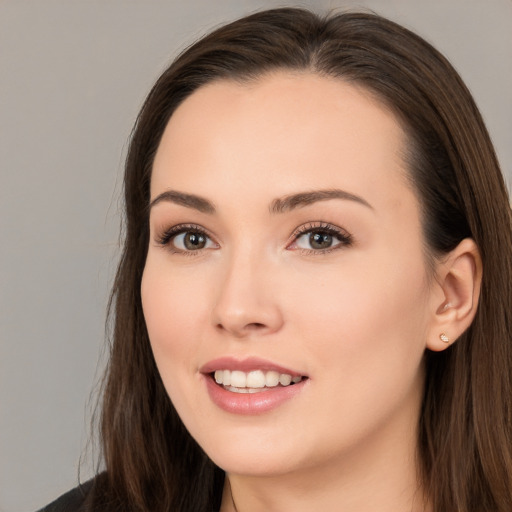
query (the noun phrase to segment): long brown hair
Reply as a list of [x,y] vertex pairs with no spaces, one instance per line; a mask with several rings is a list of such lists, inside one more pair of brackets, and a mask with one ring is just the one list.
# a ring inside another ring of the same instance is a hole
[[202,85],[219,79],[249,81],[275,69],[304,70],[341,79],[365,87],[393,110],[408,134],[407,164],[421,207],[426,250],[433,259],[451,250],[465,237],[474,238],[483,260],[483,280],[479,307],[473,325],[453,346],[440,353],[426,353],[426,381],[418,440],[421,483],[436,512],[510,512],[512,508],[512,388],[511,383],[512,361],[512,241],[511,216],[506,189],[491,142],[478,109],[462,80],[443,56],[421,38],[393,22],[369,13],[345,13],[323,18],[305,10],[288,8],[259,12],[219,28],[184,51],[159,78],[143,106],[133,132],[126,162],[124,251],[117,272],[111,303],[113,326],[110,359],[104,384],[101,431],[106,471],[98,496],[114,510],[167,510],[189,512],[216,511],[220,505],[224,472],[213,464],[186,431],[166,393],[153,358],[141,306],[140,287],[149,239],[148,210],[152,162],[165,126],[179,104]]

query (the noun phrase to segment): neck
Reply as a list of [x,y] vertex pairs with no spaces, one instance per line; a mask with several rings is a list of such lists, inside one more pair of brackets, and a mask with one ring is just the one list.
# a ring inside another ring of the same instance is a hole
[[396,425],[390,425],[391,435],[387,437],[387,442],[382,443],[382,431],[376,440],[366,437],[362,446],[355,447],[341,457],[335,458],[320,467],[305,467],[289,473],[276,475],[239,475],[228,472],[220,512],[281,512],[286,509],[301,512],[316,510],[341,510],[349,512],[428,512],[432,509],[424,501],[421,487],[419,483],[416,459],[417,429],[410,425],[405,429],[396,430]]
[[402,512],[426,512],[430,510],[422,498],[422,492],[415,479],[405,472],[401,475],[394,471],[365,471],[363,475],[359,470],[356,474],[340,476],[336,471],[329,472],[324,467],[321,472],[309,471],[307,475],[288,475],[277,478],[263,477],[244,477],[237,475],[227,475],[222,504],[221,512],[281,512],[285,510],[293,510],[297,512],[308,512],[312,510],[343,510],[343,512]]

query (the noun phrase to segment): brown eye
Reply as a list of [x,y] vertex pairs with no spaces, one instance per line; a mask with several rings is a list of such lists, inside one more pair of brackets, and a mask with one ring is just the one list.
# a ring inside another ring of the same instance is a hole
[[213,243],[207,235],[201,232],[197,231],[184,231],[174,236],[171,241],[172,245],[177,249],[183,251],[195,251],[214,246]]
[[326,249],[331,247],[333,243],[333,237],[331,234],[323,232],[314,232],[309,234],[309,244],[312,249]]
[[350,234],[340,228],[335,227],[330,225],[309,226],[301,228],[301,231],[296,235],[295,240],[290,248],[308,251],[311,253],[326,253],[333,249],[350,246],[352,243],[352,238]]
[[201,249],[205,247],[207,241],[205,236],[199,233],[189,232],[184,234],[183,242],[186,249],[190,250],[194,250]]

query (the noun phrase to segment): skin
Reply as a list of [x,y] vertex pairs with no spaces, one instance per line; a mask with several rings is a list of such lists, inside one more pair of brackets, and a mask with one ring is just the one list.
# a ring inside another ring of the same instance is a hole
[[[186,427],[212,460],[228,473],[221,511],[268,511],[342,510],[346,512],[430,510],[423,502],[416,472],[416,434],[424,380],[423,357],[426,346],[439,351],[447,346],[437,338],[445,331],[454,339],[470,321],[477,293],[472,280],[478,272],[474,247],[468,244],[439,264],[439,279],[433,279],[426,265],[418,201],[409,184],[400,154],[407,139],[393,114],[364,91],[342,81],[304,73],[279,72],[242,85],[223,80],[203,87],[187,98],[170,119],[155,157],[151,185],[151,200],[170,190],[201,196],[216,206],[213,214],[167,200],[157,201],[150,210],[151,238],[142,283],[143,309],[156,362],[168,393]],[[262,414],[243,416],[223,411],[210,400],[200,368],[209,361],[222,356],[265,358],[309,377],[301,392],[277,408]],[[336,197],[275,214],[268,210],[273,201],[299,192],[335,189],[346,191],[367,203]],[[297,228],[313,226],[319,233],[326,222],[350,235],[350,244],[334,238],[331,250],[311,249],[307,235],[297,235]],[[167,229],[183,223],[198,226],[209,235],[202,250],[186,250],[179,237],[160,244]],[[471,301],[464,315],[458,312]],[[459,277],[468,277],[466,286]]]

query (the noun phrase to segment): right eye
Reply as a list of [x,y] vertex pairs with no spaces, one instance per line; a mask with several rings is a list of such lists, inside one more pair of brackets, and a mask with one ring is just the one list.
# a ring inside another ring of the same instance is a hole
[[190,253],[200,251],[204,249],[209,249],[217,247],[217,245],[205,232],[205,231],[196,227],[179,225],[167,230],[158,240],[159,244],[170,247],[169,248],[174,252]]
[[180,250],[187,251],[194,251],[206,248],[210,248],[213,244],[213,243],[206,234],[196,231],[187,231],[173,236],[171,240],[174,247]]

